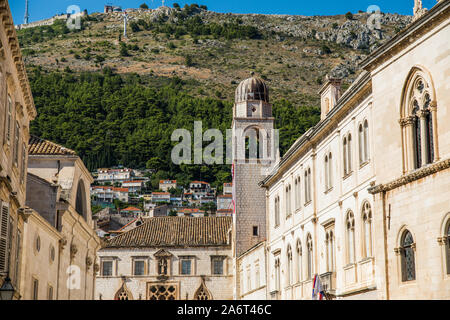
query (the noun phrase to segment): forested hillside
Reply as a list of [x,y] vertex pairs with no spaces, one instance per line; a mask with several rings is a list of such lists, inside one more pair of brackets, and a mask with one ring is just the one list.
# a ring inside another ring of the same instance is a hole
[[358,63],[372,50],[394,35],[410,21],[410,17],[388,14],[380,15],[382,28],[378,31],[367,26],[369,15],[363,12],[330,17],[308,16],[222,14],[208,11],[206,7],[194,4],[183,7],[129,10],[128,38],[124,39],[121,13],[93,13],[83,19],[81,30],[69,30],[62,20],[52,25],[19,30],[18,34],[39,116],[31,125],[32,133],[62,144],[77,151],[91,170],[101,167],[120,165],[152,169],[154,184],[160,178],[173,178],[185,183],[191,179],[202,179],[218,185],[230,179],[230,169],[226,166],[174,166],[170,160],[170,154],[173,144],[170,140],[173,130],[180,128],[192,129],[195,120],[203,120],[203,129],[218,128],[224,132],[231,127],[232,104],[237,84],[255,71],[269,86],[276,119],[276,126],[280,131],[280,145],[282,155],[298,137],[319,120],[319,98],[317,92],[324,76],[328,73],[344,79],[344,90],[358,75]]
[[[93,170],[100,167],[106,167],[120,164],[131,167],[152,169],[155,173],[152,178],[155,182],[169,177],[179,180],[182,185],[193,179],[204,179],[218,186],[230,180],[230,167],[225,165],[205,166],[188,165],[176,166],[171,162],[171,149],[177,143],[171,142],[171,136],[174,129],[183,128],[193,131],[194,121],[202,121],[204,130],[211,128],[218,128],[225,134],[225,130],[231,128],[232,103],[214,98],[204,98],[192,97],[185,87],[192,85],[178,78],[166,80],[148,78],[135,74],[119,75],[106,68],[102,73],[90,73],[74,74],[70,72],[46,72],[40,68],[34,68],[30,73],[30,81],[36,105],[38,109],[38,117],[32,124],[32,134],[57,142],[77,151],[89,169]],[[302,133],[317,122],[319,118],[319,109],[313,106],[295,106],[286,99],[274,103],[274,114],[277,120],[276,126],[281,130],[280,140],[282,152]]]

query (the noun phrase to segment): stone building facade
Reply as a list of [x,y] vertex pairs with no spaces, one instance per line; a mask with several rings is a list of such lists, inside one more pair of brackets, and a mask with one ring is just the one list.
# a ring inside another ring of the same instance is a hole
[[204,217],[200,218],[182,217],[154,217],[145,219],[144,223],[109,240],[106,244],[98,253],[98,263],[101,268],[96,280],[95,300],[209,300],[213,299],[228,300],[233,299],[233,279],[231,237],[232,227],[232,217]]
[[75,152],[49,141],[32,136],[29,143],[28,179],[26,200],[23,245],[23,255],[21,279],[22,299],[33,300],[93,300],[96,270],[95,261],[97,251],[100,247],[100,240],[94,230],[90,204],[90,194],[89,185],[94,181],[89,172]]
[[[369,56],[363,63],[360,76],[345,93],[341,92],[339,79],[328,78],[321,91],[321,121],[298,139],[279,162],[275,170],[260,183],[266,190],[266,205],[267,236],[265,253],[267,277],[266,299],[312,299],[312,278],[318,273],[327,292],[337,299],[450,299],[450,211],[448,194],[450,179],[450,135],[446,123],[449,111],[448,81],[450,77],[449,39],[450,35],[450,1],[440,1],[429,11],[422,10],[421,3],[416,1],[416,16],[412,24]],[[236,259],[244,275],[248,257],[256,257],[259,249],[251,249]],[[245,298],[246,289],[244,285],[238,296]]]
[[9,6],[8,1],[0,1],[0,112],[0,210],[1,214],[0,225],[0,287],[8,275],[16,291],[13,298],[18,299],[23,295],[23,290],[20,286],[20,281],[22,249],[22,242],[24,235],[23,209],[25,205],[26,189],[26,171],[28,158],[27,153],[29,134],[29,123],[37,116],[24,64],[22,58]]

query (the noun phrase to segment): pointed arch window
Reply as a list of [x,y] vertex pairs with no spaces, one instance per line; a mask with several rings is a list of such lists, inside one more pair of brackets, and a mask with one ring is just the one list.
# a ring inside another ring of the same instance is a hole
[[286,202],[286,218],[290,217],[292,212],[291,209],[291,201],[292,203],[291,196],[291,188],[292,190],[290,183],[286,188],[286,198],[285,196]]
[[202,278],[202,280],[201,284],[194,294],[194,300],[212,300],[212,296],[210,292],[206,286],[204,278]]
[[358,132],[359,155],[360,165],[366,163],[369,159],[369,129],[368,121],[366,120],[365,119],[363,123],[359,125]]
[[300,240],[298,240],[297,243],[296,249],[297,257],[296,266],[297,282],[301,282],[303,280],[302,271],[303,273],[302,262],[302,246]]
[[372,212],[370,204],[366,201],[363,206],[363,210],[362,214],[363,220],[364,242],[364,253],[366,258],[371,257],[372,257]]
[[402,281],[406,282],[407,281],[412,281],[416,279],[415,264],[415,246],[412,234],[407,230],[403,234],[401,240],[401,245],[400,249],[401,257]]
[[292,285],[293,281],[293,274],[292,261],[293,263],[292,249],[290,245],[289,245],[287,249],[287,281],[286,281],[288,286]]
[[313,271],[313,244],[311,234],[308,234],[307,239],[307,274],[308,280],[311,280],[312,279]]
[[311,194],[311,169],[309,168],[305,170],[305,203],[307,204],[312,201]]
[[327,265],[327,271],[332,273],[335,269],[334,260],[334,233],[332,229],[331,229],[326,232],[326,243]]
[[401,117],[400,123],[402,128],[404,159],[404,169],[407,170],[417,169],[434,162],[439,159],[438,154],[436,125],[437,127],[437,103],[435,99],[435,93],[432,80],[430,75],[419,68],[415,67],[410,73],[410,75],[406,83],[402,100]]
[[301,180],[300,176],[295,179],[295,200],[296,210],[299,210],[301,207]]
[[365,162],[369,161],[370,157],[369,138],[369,125],[367,120],[365,120],[364,123],[364,140],[364,148]]
[[281,286],[280,280],[281,282],[280,262],[279,257],[275,259],[275,290],[280,292]]
[[275,198],[274,210],[275,216],[275,227],[278,227],[280,224],[280,199],[277,195]]
[[325,192],[326,192],[333,188],[333,184],[332,165],[332,154],[330,151],[325,157],[324,165],[325,181]]
[[348,264],[352,264],[355,263],[355,222],[354,215],[352,211],[349,211],[347,215],[346,223],[347,245],[347,260]]
[[445,248],[446,256],[447,274],[449,274],[450,276],[450,219],[448,223],[447,222],[445,241]]

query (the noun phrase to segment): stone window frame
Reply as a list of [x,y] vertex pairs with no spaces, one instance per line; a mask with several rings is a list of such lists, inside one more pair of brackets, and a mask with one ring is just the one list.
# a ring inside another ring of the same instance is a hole
[[[362,241],[363,245],[362,250],[363,256],[365,259],[374,257],[373,242],[373,211],[372,206],[368,200],[364,200],[362,206],[361,210],[362,228],[361,226],[362,234]],[[366,224],[369,224],[369,236],[367,233]],[[367,243],[369,240],[369,244]]]
[[438,162],[440,159],[439,155],[437,123],[437,101],[434,83],[430,72],[422,66],[417,65],[412,67],[407,77],[403,88],[400,109],[400,117],[399,122],[401,129],[401,137],[403,161],[403,173],[405,174],[419,169],[427,165]]
[[[187,256],[180,256],[178,257],[179,261],[179,275],[186,276],[195,276],[197,273],[196,257],[194,256],[189,255]],[[182,271],[182,262],[185,261],[190,261],[191,265],[190,267],[191,271],[189,274],[183,274]]]
[[[225,264],[227,257],[228,256],[218,255],[212,255],[210,256],[211,262],[211,275],[214,276],[222,276],[226,275],[226,268]],[[215,262],[220,260],[222,263],[222,272],[220,273],[216,273],[215,270]]]
[[[400,279],[402,283],[407,283],[416,281],[417,277],[417,270],[416,266],[417,262],[416,255],[416,244],[414,241],[414,236],[408,228],[404,228],[401,232],[400,240],[399,243],[399,247],[395,249],[396,254],[400,255]],[[407,263],[410,263],[409,268],[412,268],[412,278],[408,278],[407,270],[408,268]],[[410,252],[412,255],[412,261],[407,261],[406,256],[407,252]],[[412,242],[405,243],[408,234],[412,241]]]
[[302,244],[300,238],[298,238],[296,242],[296,255],[297,259],[296,260],[296,269],[297,279],[297,283],[301,283],[303,280],[303,269],[304,271],[303,264],[303,251]]
[[[115,277],[117,273],[117,258],[115,257],[100,257],[100,276],[103,277]],[[104,263],[108,263],[106,262],[111,262],[111,275],[105,275],[104,272]]]
[[308,233],[306,237],[307,249],[307,280],[309,281],[313,279],[314,269],[314,255],[313,257],[314,251],[314,247],[311,233]]
[[12,98],[12,96],[8,89],[7,90],[7,97],[6,104],[5,121],[4,144],[5,144],[10,147],[11,141],[11,127],[13,123],[14,105]]
[[[131,259],[132,275],[135,276],[139,277],[146,276],[149,274],[150,267],[149,258],[148,256],[132,256]],[[137,275],[136,272],[136,262],[142,262],[144,263],[144,267],[143,274],[141,275]]]
[[292,248],[290,244],[288,244],[286,251],[286,269],[287,267],[286,274],[286,287],[288,288],[292,286],[294,282],[293,271],[294,270],[293,265],[293,255]]
[[323,225],[325,233],[325,248],[326,262],[327,272],[335,272],[336,270],[336,249],[335,226],[335,221],[334,219],[330,221]]
[[355,220],[355,216],[352,210],[348,209],[346,213],[345,217],[345,223],[346,245],[346,256],[347,266],[352,265],[356,263],[356,244],[355,242],[356,238],[355,231],[356,233]]
[[274,223],[274,227],[277,228],[279,227],[281,222],[280,215],[280,197],[277,195],[275,195],[274,204],[274,212],[275,216]]

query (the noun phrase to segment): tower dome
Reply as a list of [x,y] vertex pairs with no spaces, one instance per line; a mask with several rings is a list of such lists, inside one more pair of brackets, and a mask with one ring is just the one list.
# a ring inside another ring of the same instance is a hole
[[269,104],[269,88],[261,78],[255,77],[252,72],[252,77],[245,80],[240,83],[236,90],[235,99],[236,103],[242,102],[250,100],[263,101]]

